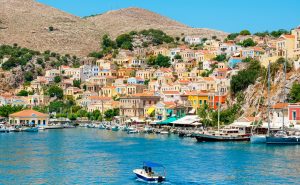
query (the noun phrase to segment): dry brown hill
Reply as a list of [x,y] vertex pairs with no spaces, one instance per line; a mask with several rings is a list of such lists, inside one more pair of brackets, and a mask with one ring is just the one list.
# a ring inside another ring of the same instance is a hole
[[[48,50],[63,53],[67,53],[81,55],[85,55],[99,46],[99,41],[102,34],[101,30],[88,21],[61,11],[57,9],[44,5],[33,0],[0,0],[0,24],[0,44],[4,43],[9,44],[17,43],[22,46],[41,51]],[[49,31],[49,27],[53,26],[54,31]]]
[[175,36],[179,36],[183,33],[186,35],[203,35],[203,37],[210,37],[215,35],[220,38],[224,38],[227,34],[225,32],[213,30],[202,28],[192,28],[173,20],[150,11],[144,9],[131,7],[133,8],[128,8],[117,10],[109,11],[103,14],[86,18],[88,20],[92,22],[97,26],[104,29],[104,31],[114,37],[122,33],[129,32],[133,30],[138,31],[145,29],[149,29],[151,28],[156,29],[160,29],[170,35]]
[[[96,16],[83,19],[37,2],[33,0],[0,0],[0,44],[10,44],[17,43],[22,46],[41,51],[49,50],[66,54],[66,53],[83,56],[99,48],[99,42],[102,35],[107,33],[114,37],[119,34],[135,30],[150,29],[148,28],[160,29],[171,35],[179,35],[184,32],[185,35],[194,34],[200,34],[206,37],[215,35],[221,38],[226,35],[224,32],[206,29],[198,29],[192,28],[152,12],[143,9],[135,8],[130,8],[112,11]],[[49,27],[53,27],[54,31],[49,31]]]

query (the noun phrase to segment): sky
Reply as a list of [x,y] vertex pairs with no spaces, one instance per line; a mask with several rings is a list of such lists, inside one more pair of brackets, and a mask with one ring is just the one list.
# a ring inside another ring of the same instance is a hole
[[37,0],[37,1],[54,7],[74,15],[82,17],[94,14],[99,14],[111,10],[130,7],[135,7],[144,8],[168,17],[192,27],[203,28],[208,28],[225,31],[226,32],[239,32],[240,30],[247,29],[252,32],[269,31],[280,29],[285,29],[289,30],[300,25],[300,0],[226,0]]

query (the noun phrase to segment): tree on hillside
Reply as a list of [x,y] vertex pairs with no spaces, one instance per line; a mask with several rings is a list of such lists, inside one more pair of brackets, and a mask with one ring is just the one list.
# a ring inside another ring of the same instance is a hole
[[227,38],[229,40],[233,40],[240,34],[238,33],[232,33],[228,35]]
[[232,78],[230,82],[230,86],[232,94],[234,94],[238,93],[238,92],[246,89],[250,84],[254,84],[257,78],[260,76],[261,68],[260,62],[255,60],[252,60],[247,68],[238,72],[237,75],[232,76]]
[[300,102],[300,84],[298,83],[294,83],[288,95],[288,101],[291,103],[295,103]]
[[255,42],[250,38],[249,38],[247,39],[246,39],[243,41],[239,43],[238,44],[244,47],[250,47],[255,46],[258,44]]
[[79,80],[73,80],[73,86],[76,87],[81,88],[80,85],[81,85],[81,81]]
[[59,87],[55,85],[54,85],[50,87],[47,92],[50,97],[57,97],[58,99],[62,99],[63,97],[63,90]]
[[163,54],[159,54],[155,57],[156,56],[150,56],[147,61],[147,64],[150,65],[156,65],[160,67],[170,67],[171,65],[170,61],[170,57],[162,55]]
[[219,62],[222,62],[226,60],[226,55],[224,54],[220,54],[222,55],[218,55],[213,59]]
[[59,76],[55,76],[54,79],[55,84],[56,83],[60,83],[61,81],[61,77]]
[[22,91],[18,92],[17,96],[28,96],[29,93],[25,90],[20,90]]
[[245,35],[243,36],[247,35],[251,35],[250,31],[248,30],[242,30],[242,32],[241,30],[239,34],[241,35]]

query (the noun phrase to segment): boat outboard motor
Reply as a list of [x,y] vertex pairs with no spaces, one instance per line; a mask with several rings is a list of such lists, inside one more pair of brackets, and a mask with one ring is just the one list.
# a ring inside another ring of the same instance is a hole
[[159,184],[161,182],[163,182],[163,177],[162,176],[158,176],[158,180]]

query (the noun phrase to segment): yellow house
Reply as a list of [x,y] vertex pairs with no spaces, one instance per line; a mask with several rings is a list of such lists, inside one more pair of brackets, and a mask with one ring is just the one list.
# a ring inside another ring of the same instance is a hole
[[104,86],[106,87],[102,87],[100,92],[101,96],[108,97],[113,97],[117,95],[116,87],[114,86]]
[[202,106],[206,104],[208,104],[208,92],[206,91],[188,91],[190,92],[186,92],[184,93],[188,96],[188,100],[193,108],[194,109],[196,110]]
[[279,57],[283,57],[287,56],[289,58],[294,58],[295,39],[295,36],[293,35],[282,35],[278,40],[276,44],[276,49],[278,58]]
[[300,26],[296,28],[291,31],[291,34],[295,36],[295,41],[294,52],[296,57],[300,58]]

